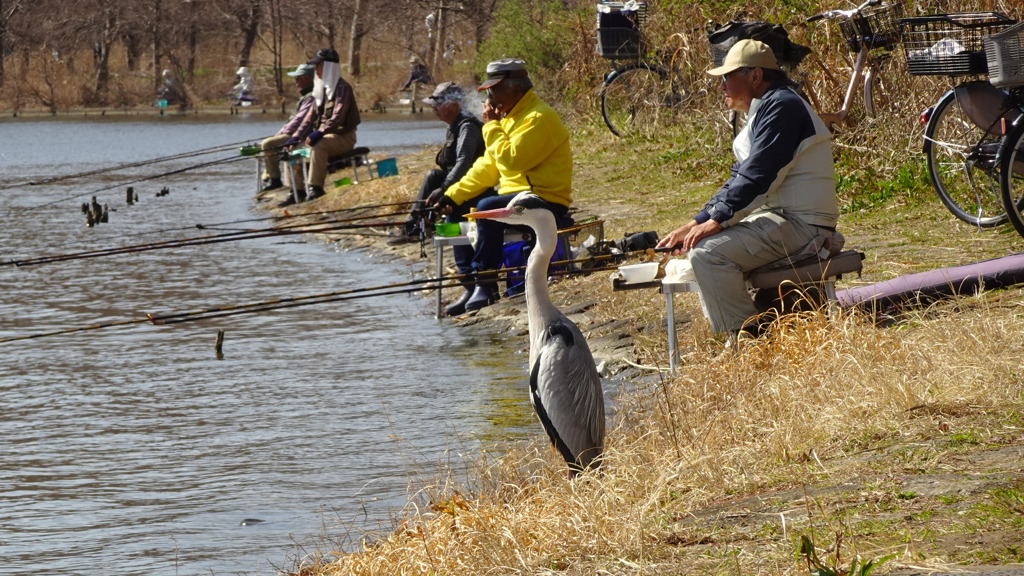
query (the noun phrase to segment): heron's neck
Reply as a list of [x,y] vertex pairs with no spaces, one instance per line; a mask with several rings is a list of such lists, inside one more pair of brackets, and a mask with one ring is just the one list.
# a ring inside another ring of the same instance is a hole
[[548,265],[551,258],[555,251],[557,240],[557,228],[553,217],[540,219],[533,225],[536,241],[536,245],[529,256],[526,269],[526,291],[528,314],[531,334],[536,334],[544,325],[560,316],[559,310],[552,304],[547,287]]

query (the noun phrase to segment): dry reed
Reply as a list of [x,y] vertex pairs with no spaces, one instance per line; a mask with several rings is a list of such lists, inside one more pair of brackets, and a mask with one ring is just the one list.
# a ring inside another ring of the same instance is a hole
[[[306,574],[649,574],[693,572],[786,573],[794,571],[793,542],[784,538],[751,541],[740,571],[737,559],[687,551],[677,544],[728,539],[714,526],[683,522],[711,503],[771,489],[815,486],[844,479],[843,459],[890,439],[917,434],[924,413],[991,412],[1022,404],[1019,350],[1024,340],[1017,311],[966,298],[954,304],[921,313],[895,327],[878,327],[860,311],[824,311],[786,316],[772,324],[772,336],[724,359],[712,357],[715,349],[702,345],[675,374],[648,381],[621,399],[601,469],[570,483],[558,458],[542,440],[512,447],[503,457],[480,457],[466,486],[445,478],[420,489],[421,506],[411,505],[403,522],[392,532],[367,538],[360,550],[339,552],[336,562],[306,569]],[[791,519],[789,534],[811,530],[815,517]],[[819,522],[839,510],[811,509]],[[899,547],[882,539],[880,548]]]

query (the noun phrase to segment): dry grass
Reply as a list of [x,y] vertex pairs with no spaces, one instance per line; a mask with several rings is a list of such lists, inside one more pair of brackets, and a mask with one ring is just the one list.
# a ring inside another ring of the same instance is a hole
[[[933,421],[920,412],[957,414],[946,434],[961,427],[955,421],[980,413],[1002,414],[1021,406],[1020,362],[1016,352],[1024,343],[1018,309],[964,301],[955,314],[927,314],[898,328],[878,328],[857,312],[817,313],[786,317],[774,327],[775,336],[722,363],[697,353],[671,377],[637,384],[637,391],[622,398],[601,471],[567,482],[559,459],[542,442],[514,448],[503,458],[479,461],[471,486],[442,482],[421,488],[423,507],[410,507],[407,518],[394,532],[367,540],[363,548],[340,555],[336,563],[303,570],[304,574],[561,574],[799,573],[794,557],[796,534],[812,533],[816,524],[842,523],[842,506],[824,505],[808,497],[809,516],[792,520],[786,534],[741,537],[731,528],[685,522],[695,513],[717,502],[786,487],[816,487],[850,480],[851,469],[839,464],[852,455],[909,438],[920,441],[935,433]],[[853,544],[865,550],[901,551],[901,544],[881,532],[859,534]],[[728,541],[718,555],[694,544]]]

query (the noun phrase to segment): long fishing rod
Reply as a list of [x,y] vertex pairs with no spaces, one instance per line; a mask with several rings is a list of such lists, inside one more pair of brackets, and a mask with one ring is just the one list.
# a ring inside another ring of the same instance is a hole
[[339,230],[347,230],[371,227],[399,226],[401,222],[381,221],[359,224],[341,224],[347,222],[352,222],[381,217],[377,215],[368,215],[319,223],[300,223],[253,230],[240,230],[198,237],[162,241],[126,246],[85,251],[1,262],[0,265],[13,265],[18,267],[116,255],[164,249],[175,248],[284,235],[321,233]]
[[[423,279],[402,283],[360,288],[315,295],[275,299],[260,302],[169,314],[148,314],[146,318],[141,318],[97,324],[81,327],[0,339],[0,344],[9,342],[76,333],[105,328],[147,323],[163,325],[189,322],[249,313],[254,313],[278,309],[333,302],[384,295],[407,293],[461,286],[461,281],[470,275],[449,275],[444,277]],[[615,265],[577,270],[569,270],[549,272],[553,276],[565,276],[615,270]],[[612,258],[614,255],[601,255],[584,259],[551,262],[552,266],[570,263],[591,263]],[[524,266],[493,271],[492,275],[497,280],[502,280],[500,274],[524,270]]]
[[[311,212],[296,214],[287,213],[279,215],[206,224],[200,223],[189,226],[139,232],[128,234],[120,234],[96,237],[89,240],[90,243],[114,238],[126,238],[197,229],[202,230],[212,230],[224,226],[257,222],[290,220],[315,216],[324,216],[337,213],[411,205],[415,201],[404,201],[392,203],[358,206],[332,210]],[[389,212],[375,214],[380,217],[395,216],[405,214],[405,212]]]
[[226,144],[160,157],[129,163],[72,174],[61,175],[41,180],[22,181],[10,184],[0,185],[0,190],[4,190],[18,187],[43,185],[63,181],[139,167],[159,163],[226,151],[241,144],[245,144],[252,141],[251,139],[234,143]]
[[232,163],[241,160],[248,160],[251,158],[244,156],[234,156],[197,164],[179,169],[140,178],[133,180],[119,182],[119,183],[82,193],[69,196],[45,203],[34,206],[31,208],[40,208],[91,195],[127,185],[156,179],[189,171],[216,165]]
[[[342,300],[390,294],[382,291],[415,286],[411,291],[434,290],[447,287],[460,287],[462,280],[472,277],[472,274],[458,274],[432,278],[420,279],[402,283],[350,289],[321,294],[273,299],[259,302],[225,306],[193,311],[164,314],[148,314],[153,324],[159,325],[201,320],[277,309],[332,302]],[[583,270],[560,270],[548,272],[550,276],[565,276],[615,270],[617,266],[588,268]],[[497,281],[508,278],[509,274],[525,270],[526,266],[520,266],[488,271],[486,276]],[[577,263],[592,263],[603,260],[610,259],[612,255],[602,255],[583,259],[567,260],[551,262],[550,266],[561,266]]]

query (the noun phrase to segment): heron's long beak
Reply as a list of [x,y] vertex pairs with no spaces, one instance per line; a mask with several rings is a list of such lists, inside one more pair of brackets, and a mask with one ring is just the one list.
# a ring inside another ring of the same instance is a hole
[[507,217],[513,214],[514,210],[509,207],[484,211],[471,212],[465,215],[467,218],[482,219],[494,219]]

